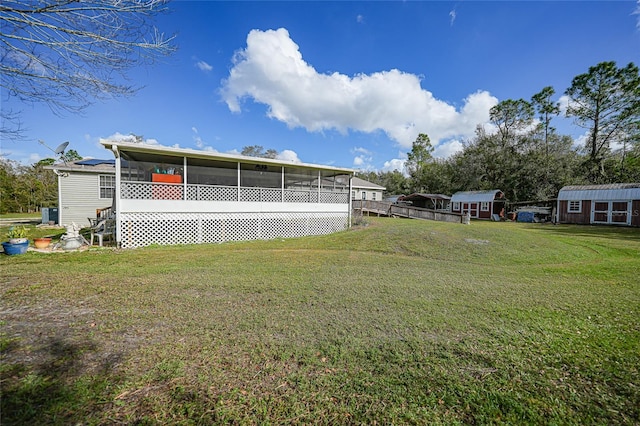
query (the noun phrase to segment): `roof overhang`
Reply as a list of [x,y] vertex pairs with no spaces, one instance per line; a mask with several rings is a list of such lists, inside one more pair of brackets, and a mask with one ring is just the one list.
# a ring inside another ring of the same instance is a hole
[[409,201],[426,199],[433,200],[441,200],[448,201],[452,198],[443,194],[429,194],[415,193],[408,195],[404,196],[400,196],[399,199]]
[[248,164],[268,164],[289,167],[303,168],[330,171],[339,174],[355,174],[353,169],[328,166],[307,163],[303,163],[258,157],[218,153],[220,152],[198,150],[182,148],[175,148],[158,145],[107,140],[101,138],[100,142],[105,148],[112,151],[146,153],[151,154],[171,156],[234,162],[240,162]]

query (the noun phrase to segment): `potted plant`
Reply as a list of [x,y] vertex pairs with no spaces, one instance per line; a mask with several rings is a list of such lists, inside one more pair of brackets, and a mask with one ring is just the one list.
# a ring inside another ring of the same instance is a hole
[[7,234],[10,243],[15,244],[19,244],[24,243],[27,239],[27,229],[23,226],[17,227],[15,226],[11,226]]
[[7,234],[9,241],[2,243],[5,254],[9,255],[22,254],[26,252],[28,247],[29,242],[27,238],[27,231],[24,226],[16,227],[17,226],[12,226]]
[[52,240],[50,237],[42,237],[40,238],[34,238],[34,246],[39,249],[43,249],[48,248]]

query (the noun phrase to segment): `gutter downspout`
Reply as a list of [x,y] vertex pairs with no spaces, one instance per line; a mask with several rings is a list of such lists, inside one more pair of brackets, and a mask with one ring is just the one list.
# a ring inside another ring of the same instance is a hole
[[352,202],[353,204],[352,195],[352,182],[353,174],[349,174],[349,182],[348,201],[349,206],[348,219],[348,228],[352,228],[352,211],[353,207]]
[[114,154],[116,160],[115,163],[115,203],[116,225],[116,243],[117,247],[121,247],[122,234],[121,215],[120,209],[121,189],[121,159],[118,148],[115,144],[110,147]]
[[58,218],[57,225],[62,225],[63,214],[62,213],[62,182],[62,176],[58,174],[55,175],[57,175],[58,185]]

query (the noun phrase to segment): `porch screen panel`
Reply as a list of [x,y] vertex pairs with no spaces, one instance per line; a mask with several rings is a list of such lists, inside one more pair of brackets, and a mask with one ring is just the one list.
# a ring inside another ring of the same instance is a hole
[[188,169],[187,182],[189,184],[209,185],[222,186],[228,186],[237,187],[237,163],[193,158],[187,158],[187,165]]
[[317,170],[294,167],[285,167],[284,176],[284,201],[287,202],[304,203],[317,202],[317,180],[318,174]]
[[344,174],[335,174],[335,172],[327,171],[321,171],[321,178],[320,183],[321,187],[320,192],[320,203],[340,203],[345,204],[349,202],[349,176]]
[[133,152],[122,152],[121,156],[123,160],[121,164],[121,180],[133,182],[152,182],[153,174],[160,175],[165,175],[182,176],[184,167],[183,157]]
[[261,188],[277,188],[281,189],[282,183],[282,172],[281,166],[262,164],[253,164],[241,163],[240,168],[240,184],[242,187]]

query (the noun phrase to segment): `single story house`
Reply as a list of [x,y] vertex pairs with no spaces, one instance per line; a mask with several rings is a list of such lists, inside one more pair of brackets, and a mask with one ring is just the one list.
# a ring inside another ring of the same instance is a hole
[[116,224],[116,241],[123,248],[139,247],[154,244],[160,245],[210,243],[238,240],[285,238],[332,233],[349,228],[351,219],[351,198],[353,170],[349,169],[246,156],[168,147],[141,143],[101,140],[101,144],[115,154],[115,185],[114,200]]
[[404,195],[397,198],[396,202],[401,202],[409,204],[416,207],[434,210],[440,210],[444,211],[449,210],[450,206],[451,197],[443,194],[431,194],[415,193],[408,195]]
[[632,226],[640,226],[640,183],[618,183],[616,184],[568,186],[563,187],[559,192],[557,202],[557,222],[568,224],[598,224]]
[[383,193],[386,188],[382,186],[370,182],[354,176],[352,179],[352,189],[351,193],[354,200],[360,200],[383,201]]
[[57,170],[58,179],[58,223],[64,225],[75,223],[80,226],[90,226],[89,218],[95,218],[97,210],[112,206],[115,190],[115,160],[111,159],[106,160],[96,159],[85,159],[46,167],[48,169]]
[[504,194],[501,190],[494,189],[485,191],[468,191],[455,193],[451,198],[451,213],[469,214],[471,218],[480,219],[498,219],[504,217],[504,213],[506,201]]

